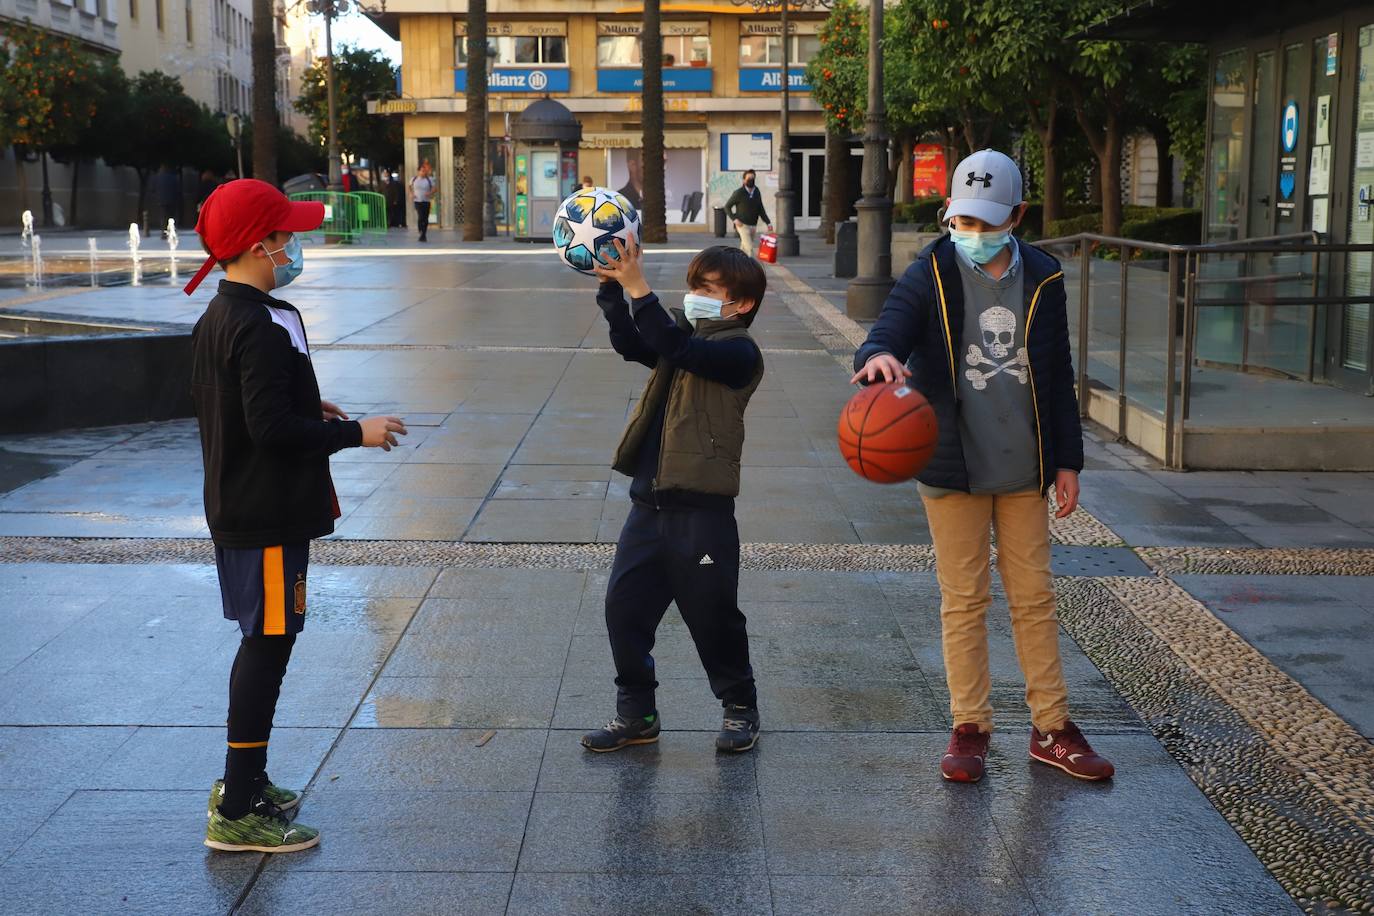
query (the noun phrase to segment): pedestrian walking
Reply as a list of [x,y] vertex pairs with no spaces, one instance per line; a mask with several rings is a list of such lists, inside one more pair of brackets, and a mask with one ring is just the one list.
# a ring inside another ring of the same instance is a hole
[[905,379],[925,396],[936,412],[940,431],[934,456],[918,480],[935,548],[944,658],[954,729],[940,768],[945,780],[975,782],[983,775],[993,720],[986,614],[990,603],[990,532],[996,532],[999,572],[1007,594],[1013,633],[1031,714],[1029,757],[1085,780],[1111,778],[1113,765],[1095,751],[1071,719],[1059,652],[1056,598],[1051,577],[1047,491],[1055,489],[1058,518],[1067,517],[1077,507],[1083,453],[1062,271],[1054,257],[1010,235],[1026,213],[1019,168],[1007,155],[984,149],[964,159],[955,170],[945,216],[949,230],[920,254],[895,286],[854,362],[856,383]]
[[740,239],[740,248],[754,256],[757,252],[754,243],[754,232],[760,220],[764,222],[769,233],[773,231],[771,220],[765,208],[761,194],[756,187],[756,173],[751,169],[743,173],[741,186],[735,190],[725,204],[724,210],[732,220]]
[[303,255],[296,233],[314,230],[324,221],[324,205],[318,202],[293,202],[268,183],[248,178],[221,186],[205,201],[196,230],[209,257],[184,289],[189,296],[217,262],[226,274],[192,333],[192,395],[202,443],[205,513],[214,546],[224,617],[236,621],[242,636],[229,677],[226,762],[223,779],[213,783],[204,845],[222,851],[293,852],[318,844],[319,832],[285,817],[300,802],[299,792],[274,785],[266,773],[269,740],[281,685],[297,635],[303,630],[307,607],[307,572],[310,540],[330,534],[340,514],[329,470],[329,455],[356,446],[391,448],[407,430],[399,418],[380,416],[354,421],[337,405],[321,399],[302,316],[294,307],[270,294],[293,281],[303,270]]
[[405,190],[399,179],[398,173],[390,172],[385,187],[385,196],[388,213],[388,224],[390,228],[404,228],[406,224],[405,197]]
[[675,601],[689,629],[713,691],[723,706],[723,722],[715,742],[718,751],[743,752],[754,747],[761,726],[745,618],[738,606],[739,541],[733,501],[739,492],[745,409],[765,374],[761,351],[748,332],[767,287],[762,266],[736,249],[718,245],[700,252],[688,267],[683,312],[669,311],[651,290],[643,273],[641,249],[631,239],[628,249],[616,241],[617,257],[596,271],[602,282],[596,299],[609,323],[611,344],[625,358],[653,369],[614,456],[614,470],[631,477],[631,509],[618,542],[604,603],[618,691],[615,716],[602,728],[582,736],[583,747],[598,753],[658,741],[661,725],[655,697],[657,684],[652,650],[656,630],[670,603]]
[[438,181],[433,177],[431,165],[427,161],[422,163],[417,174],[410,182],[410,195],[414,205],[419,233],[418,241],[427,243],[427,233],[431,203],[438,192]]

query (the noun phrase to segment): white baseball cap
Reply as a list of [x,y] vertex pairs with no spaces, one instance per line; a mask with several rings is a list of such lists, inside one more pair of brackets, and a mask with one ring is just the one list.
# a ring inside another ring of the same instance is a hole
[[1009,219],[1014,208],[1023,202],[1022,176],[1016,163],[1003,153],[990,149],[985,149],[974,153],[961,161],[955,169],[951,182],[951,200],[944,217],[947,222],[955,216],[966,216],[979,219],[993,226],[1001,225]]

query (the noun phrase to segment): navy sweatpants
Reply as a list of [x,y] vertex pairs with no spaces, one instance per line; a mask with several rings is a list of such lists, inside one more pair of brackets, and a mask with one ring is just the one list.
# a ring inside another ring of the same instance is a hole
[[620,536],[606,596],[606,619],[617,676],[617,713],[630,719],[655,712],[655,664],[652,654],[655,632],[670,603],[675,601],[692,636],[713,692],[723,705],[756,706],[756,689],[750,662],[745,617],[738,606],[739,537],[734,514],[729,510],[674,508],[657,510],[634,503]]

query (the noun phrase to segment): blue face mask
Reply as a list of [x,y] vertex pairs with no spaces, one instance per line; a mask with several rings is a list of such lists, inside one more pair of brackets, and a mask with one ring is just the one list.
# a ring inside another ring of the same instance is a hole
[[690,293],[683,296],[683,305],[686,317],[690,320],[707,319],[721,319],[723,306],[731,303],[735,300],[724,301],[705,296]]
[[964,231],[951,228],[950,235],[956,246],[973,262],[981,265],[989,262],[1009,243],[1011,236],[1010,229],[986,232]]
[[[297,237],[293,233],[288,241],[281,249],[267,252],[273,263],[273,270],[274,288],[281,288],[288,285],[303,272],[303,252]],[[275,263],[275,255],[285,253],[288,260],[283,266]]]

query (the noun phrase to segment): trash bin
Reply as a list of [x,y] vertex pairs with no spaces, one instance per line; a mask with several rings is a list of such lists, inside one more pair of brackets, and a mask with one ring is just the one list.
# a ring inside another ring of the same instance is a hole
[[726,214],[724,209],[720,207],[713,207],[713,233],[715,237],[722,238],[726,237]]
[[833,275],[837,278],[853,278],[857,276],[857,221],[836,222],[834,261],[833,259]]

